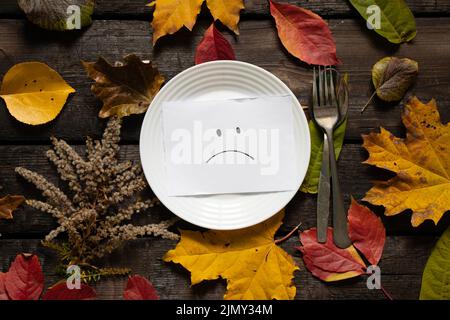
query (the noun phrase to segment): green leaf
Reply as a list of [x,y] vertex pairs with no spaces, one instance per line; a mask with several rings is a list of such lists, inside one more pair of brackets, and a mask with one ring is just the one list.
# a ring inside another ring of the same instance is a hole
[[91,16],[94,10],[94,0],[23,0],[18,0],[18,4],[27,17],[29,21],[45,29],[50,30],[61,31],[70,30],[77,27],[75,22],[78,12],[80,16],[80,27],[84,27],[90,25],[92,22]]
[[421,300],[450,300],[450,226],[443,234],[437,243],[430,256],[425,268],[422,279],[422,283],[420,295]]
[[[413,14],[407,5],[404,0],[349,0],[365,20],[373,27],[375,32],[376,32],[391,42],[397,44],[408,42],[414,39],[417,33],[416,28],[416,23]],[[377,6],[380,10],[380,22],[379,29],[375,22]]]
[[[318,193],[318,186],[320,175],[321,165],[322,161],[323,143],[323,131],[319,128],[317,126],[311,119],[309,122],[309,126],[311,138],[311,156],[309,165],[307,173],[300,190],[305,193],[316,194]],[[347,123],[347,119],[336,128],[333,135],[334,139],[334,146],[336,157],[338,158],[342,148],[344,140]]]

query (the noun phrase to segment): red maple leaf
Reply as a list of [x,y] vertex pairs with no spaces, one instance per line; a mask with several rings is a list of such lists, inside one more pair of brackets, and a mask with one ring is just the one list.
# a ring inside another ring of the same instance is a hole
[[123,294],[125,300],[158,300],[159,298],[155,289],[151,283],[145,278],[139,275],[135,275],[129,277],[126,288]]

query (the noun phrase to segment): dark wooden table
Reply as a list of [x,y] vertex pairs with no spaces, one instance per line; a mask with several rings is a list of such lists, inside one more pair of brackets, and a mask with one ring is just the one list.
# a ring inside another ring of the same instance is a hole
[[[93,25],[81,32],[61,33],[44,31],[26,21],[13,0],[2,0],[0,7],[0,47],[6,56],[0,52],[0,77],[14,64],[25,61],[42,61],[54,68],[77,90],[56,120],[46,125],[35,127],[23,125],[10,116],[3,102],[0,102],[0,176],[1,194],[22,194],[29,198],[38,197],[36,190],[13,173],[16,166],[24,166],[49,177],[51,181],[59,183],[54,169],[47,160],[44,153],[49,147],[49,136],[54,135],[82,148],[86,136],[99,137],[106,122],[96,117],[101,104],[90,91],[90,83],[79,60],[94,61],[100,54],[113,62],[130,53],[138,54],[141,58],[154,60],[162,73],[169,79],[194,64],[194,51],[204,32],[211,22],[210,14],[204,10],[193,32],[182,31],[173,36],[163,38],[155,50],[151,44],[151,10],[145,6],[147,0],[97,0]],[[336,39],[338,55],[343,62],[341,70],[349,73],[351,90],[349,121],[345,142],[339,165],[339,172],[347,203],[352,195],[359,200],[371,186],[370,181],[389,176],[360,163],[368,156],[361,146],[361,135],[382,126],[399,136],[405,136],[405,131],[400,122],[400,105],[383,106],[379,101],[362,115],[358,112],[371,94],[370,75],[371,66],[380,58],[389,55],[406,56],[417,60],[421,66],[417,85],[410,91],[424,101],[436,97],[443,121],[449,121],[450,112],[450,0],[407,0],[417,19],[418,34],[413,43],[400,46],[392,45],[374,33],[367,30],[363,21],[345,0],[290,0],[289,2],[313,10],[327,19]],[[388,236],[381,264],[383,286],[397,299],[418,299],[423,268],[437,237],[450,222],[448,213],[437,227],[428,221],[418,228],[412,228],[410,222],[411,214],[407,212],[394,217],[383,217]],[[280,44],[265,0],[248,0],[240,22],[241,36],[236,38],[225,32],[236,51],[237,59],[255,64],[272,72],[287,84],[303,104],[307,104],[312,75],[311,69],[288,54]],[[225,281],[213,281],[190,287],[189,274],[179,266],[162,262],[163,253],[175,246],[175,242],[152,238],[145,238],[131,242],[104,260],[106,266],[129,266],[136,273],[149,277],[155,285],[161,297],[167,299],[203,299],[222,298],[225,287]],[[40,246],[40,239],[56,225],[50,216],[26,207],[17,211],[12,222],[0,222],[0,270],[5,270],[18,252],[33,252],[39,254],[45,273],[47,287],[60,279],[55,273],[56,256]],[[364,277],[327,285],[313,277],[304,267],[299,254],[294,248],[298,239],[294,236],[282,246],[293,255],[301,270],[296,273],[297,299],[385,299],[380,290],[367,290]],[[316,197],[299,193],[287,207],[286,220],[279,234],[284,234],[301,221],[305,229],[314,226]],[[143,116],[134,116],[124,121],[122,159],[139,160],[138,141]],[[99,296],[105,299],[120,298],[125,279],[104,279],[96,285]],[[172,215],[162,207],[136,219],[137,224],[153,221]],[[188,223],[181,223],[183,228],[193,228]]]

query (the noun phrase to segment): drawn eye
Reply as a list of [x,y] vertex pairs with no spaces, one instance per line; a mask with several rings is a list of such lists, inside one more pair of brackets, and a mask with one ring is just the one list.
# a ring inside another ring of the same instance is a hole
[[239,133],[240,135],[241,131],[240,127],[236,127],[236,131],[238,135]]
[[216,132],[218,136],[219,138],[222,134],[221,130],[219,129],[218,128]]

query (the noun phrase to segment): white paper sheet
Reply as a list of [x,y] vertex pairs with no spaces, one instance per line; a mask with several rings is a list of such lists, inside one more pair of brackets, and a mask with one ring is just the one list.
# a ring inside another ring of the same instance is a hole
[[272,192],[293,190],[298,187],[296,183],[297,174],[296,147],[294,143],[293,116],[294,105],[291,96],[265,97],[219,101],[172,101],[163,103],[163,131],[168,192],[169,196],[179,196],[236,193]]

